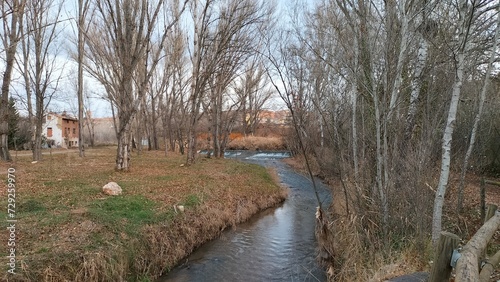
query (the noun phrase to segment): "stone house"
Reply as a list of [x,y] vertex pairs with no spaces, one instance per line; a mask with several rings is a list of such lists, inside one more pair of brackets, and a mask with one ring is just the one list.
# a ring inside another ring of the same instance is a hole
[[78,147],[79,123],[78,119],[69,115],[65,111],[61,114],[51,112],[47,114],[44,120],[43,126],[43,130],[42,135],[46,137],[47,141],[47,145],[55,147],[69,148],[74,147]]

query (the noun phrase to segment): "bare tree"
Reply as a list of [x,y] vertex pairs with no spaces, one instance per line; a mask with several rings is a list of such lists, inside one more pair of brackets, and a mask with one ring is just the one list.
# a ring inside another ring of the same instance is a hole
[[188,137],[187,165],[192,164],[195,162],[197,139],[196,133],[201,105],[205,88],[208,78],[206,75],[201,76],[201,58],[203,58],[203,54],[201,54],[203,50],[205,36],[210,20],[211,7],[214,1],[212,0],[205,0],[204,5],[200,7],[198,4],[199,0],[193,0],[192,3],[191,9],[194,25],[193,45],[192,64],[192,68],[191,87],[189,101],[189,123],[187,139]]
[[[59,26],[61,22],[59,18],[62,8],[62,4],[52,0],[40,0],[36,1],[29,1],[26,7],[24,30],[26,34],[23,39],[24,51],[24,66],[28,68],[25,70],[29,75],[29,80],[25,76],[25,82],[30,84],[26,88],[35,93],[35,107],[34,120],[35,128],[34,133],[33,156],[33,160],[37,161],[41,159],[42,137],[43,124],[46,110],[55,94],[57,93],[58,86],[62,78],[64,65],[57,61],[57,55],[60,49],[59,48],[58,38],[62,30]],[[32,100],[29,93],[27,100]]]
[[[205,111],[209,111],[211,123],[213,148],[215,157],[223,157],[224,147],[221,138],[226,140],[233,122],[227,122],[233,119],[231,114],[223,121],[223,113],[226,89],[235,78],[240,67],[256,51],[252,46],[259,44],[257,39],[264,27],[269,21],[269,16],[272,10],[263,2],[255,1],[240,1],[229,0],[220,2],[218,7],[214,8],[214,1],[206,1],[199,19],[196,1],[192,11],[195,21],[195,40],[194,44],[192,88],[191,99],[191,119],[189,135],[188,164],[193,163],[196,150],[196,129],[199,112],[204,98],[203,93],[208,85],[210,95],[205,101]],[[240,100],[227,110],[235,110],[241,106]]]
[[[109,99],[116,108],[118,117],[117,132],[118,145],[116,161],[116,170],[128,170],[130,165],[131,126],[138,109],[140,102],[146,93],[146,89],[150,79],[160,59],[166,38],[171,28],[178,18],[171,18],[166,13],[160,22],[161,12],[164,7],[164,1],[133,1],[129,0],[117,1],[95,1],[94,4],[97,15],[92,23],[92,29],[86,36],[86,53],[89,60],[86,64],[87,70],[104,85]],[[140,77],[137,72],[139,64],[148,61],[146,69]],[[185,1],[182,9],[184,9],[187,1]]]
[[240,77],[240,79],[234,82],[235,86],[234,87],[236,93],[240,98],[242,106],[241,107],[243,132],[245,136],[246,134],[254,135],[257,125],[261,122],[261,113],[266,103],[271,97],[274,92],[267,88],[268,80],[264,67],[259,60],[251,60],[247,66],[244,73]]
[[77,51],[78,75],[77,98],[78,96],[78,118],[79,122],[78,145],[80,158],[85,156],[85,149],[83,139],[83,134],[84,126],[83,122],[84,118],[84,94],[83,85],[84,87],[83,72],[84,46],[85,42],[85,20],[89,11],[90,0],[78,0],[78,17],[77,28],[78,32]]
[[10,1],[2,1],[1,8],[2,32],[1,36],[3,47],[6,53],[6,61],[5,69],[2,80],[0,104],[0,159],[10,162],[11,158],[8,148],[8,137],[9,127],[8,123],[9,119],[9,92],[13,68],[14,68],[15,58],[18,43],[21,38],[22,29],[21,23],[23,19],[24,11],[25,1],[14,0]]
[[161,78],[161,83],[157,84],[159,94],[159,98],[158,102],[160,110],[161,121],[163,128],[163,135],[165,147],[165,153],[170,150],[174,152],[178,144],[180,153],[184,154],[185,133],[187,114],[187,104],[185,101],[186,90],[189,84],[187,69],[187,58],[185,54],[186,50],[186,42],[184,33],[177,24],[170,40],[173,43],[166,47],[166,57],[167,57]]
[[453,134],[456,122],[458,105],[460,98],[466,64],[466,56],[470,51],[472,47],[471,33],[473,20],[478,14],[478,9],[484,6],[487,1],[473,1],[470,3],[466,0],[461,0],[458,7],[459,11],[459,20],[458,33],[456,45],[456,50],[454,50],[455,68],[455,77],[452,88],[452,95],[450,101],[446,123],[442,140],[442,148],[441,167],[439,181],[436,191],[433,213],[432,228],[432,240],[435,245],[441,232],[442,218],[442,211],[450,173],[451,153],[451,149]]
[[86,102],[84,103],[83,104],[85,108],[85,114],[84,119],[80,121],[83,125],[87,127],[88,132],[88,136],[91,148],[95,146],[95,130],[96,120],[92,116],[90,97],[87,90],[83,92],[87,95],[85,95]]
[[486,95],[489,89],[490,83],[490,79],[492,68],[497,56],[496,50],[498,45],[499,38],[500,32],[500,5],[496,5],[498,6],[497,15],[497,25],[495,29],[495,34],[493,40],[493,44],[490,51],[490,57],[485,74],[484,81],[481,90],[480,98],[477,113],[474,119],[474,123],[471,131],[469,145],[467,149],[461,169],[459,189],[458,190],[458,199],[457,208],[458,212],[461,212],[463,207],[463,195],[465,183],[465,178],[472,153],[475,145],[477,133],[481,120],[483,114],[484,106],[486,99]]

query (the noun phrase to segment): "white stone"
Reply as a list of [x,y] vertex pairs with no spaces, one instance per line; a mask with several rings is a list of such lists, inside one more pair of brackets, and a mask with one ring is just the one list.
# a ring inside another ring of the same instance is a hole
[[113,195],[113,196],[122,194],[122,188],[115,182],[110,182],[104,186],[103,187],[102,189],[104,194],[109,195]]

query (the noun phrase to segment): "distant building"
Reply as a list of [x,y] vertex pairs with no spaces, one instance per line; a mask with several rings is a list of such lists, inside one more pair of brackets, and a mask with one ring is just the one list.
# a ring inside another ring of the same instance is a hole
[[115,124],[112,117],[96,118],[92,118],[91,114],[87,112],[87,116],[84,120],[84,132],[83,132],[85,140],[90,144],[92,144],[91,138],[93,138],[94,144],[107,144],[105,145],[113,144],[117,144],[116,132],[115,128]]
[[42,135],[46,137],[47,141],[47,145],[56,147],[69,148],[74,147],[78,147],[79,124],[78,119],[69,115],[65,112],[58,114],[52,112],[47,114],[43,124],[43,130]]
[[260,124],[265,124],[284,125],[288,125],[291,119],[291,118],[290,114],[288,110],[274,111],[264,110],[259,113]]

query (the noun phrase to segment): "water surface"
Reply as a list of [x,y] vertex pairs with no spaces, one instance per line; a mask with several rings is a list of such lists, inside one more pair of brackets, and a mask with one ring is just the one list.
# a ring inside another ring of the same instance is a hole
[[[248,221],[224,232],[221,237],[205,244],[185,259],[167,275],[159,279],[159,282],[174,281],[326,281],[324,270],[320,268],[316,262],[316,242],[314,234],[315,214],[317,204],[311,182],[308,178],[294,172],[280,160],[290,156],[288,152],[265,152],[231,151],[226,153],[226,157],[276,168],[282,183],[289,188],[289,194],[287,199],[281,206],[264,211],[253,217]],[[319,194],[325,207],[330,201],[330,193],[328,187],[319,182]]]

